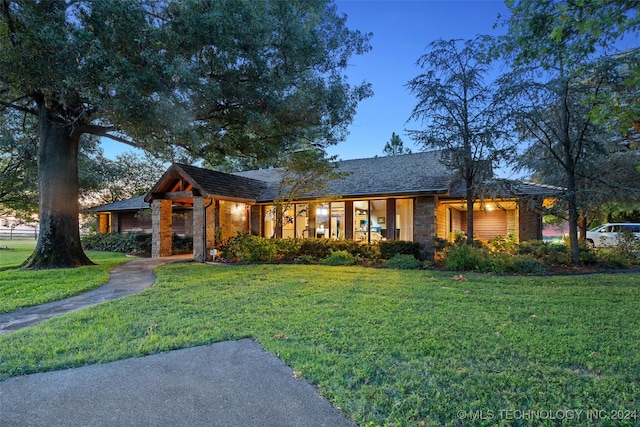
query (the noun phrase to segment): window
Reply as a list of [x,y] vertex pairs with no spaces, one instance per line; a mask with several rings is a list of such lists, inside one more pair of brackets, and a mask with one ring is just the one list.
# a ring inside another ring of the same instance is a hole
[[333,202],[330,204],[331,208],[331,226],[330,230],[332,238],[337,239],[345,239],[345,202]]
[[369,201],[353,201],[354,216],[353,214],[354,222],[353,226],[354,232],[354,240],[358,242],[368,242],[369,220]]
[[369,242],[376,242],[387,238],[386,229],[387,200],[372,200],[369,202],[370,210],[370,227]]
[[413,199],[396,199],[396,225],[395,236],[397,240],[413,241]]
[[295,238],[295,220],[294,207],[292,206],[283,212],[282,225],[283,230],[282,235],[283,238]]
[[386,222],[387,200],[372,200],[370,201],[356,201],[353,203],[354,211],[354,240],[361,242],[373,242],[386,239],[387,233],[386,227],[387,221]]
[[309,226],[308,210],[309,206],[306,204],[295,204],[295,220],[296,238],[304,238],[309,237]]
[[274,237],[275,227],[275,205],[268,205],[264,207],[264,225],[263,236],[269,238]]
[[318,204],[316,207],[316,237],[321,238],[329,238],[329,204]]

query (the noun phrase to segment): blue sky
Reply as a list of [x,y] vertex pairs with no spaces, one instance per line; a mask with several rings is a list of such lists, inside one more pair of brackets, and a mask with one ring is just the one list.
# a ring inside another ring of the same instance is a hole
[[470,39],[479,34],[495,35],[503,30],[493,28],[499,14],[505,17],[509,13],[503,1],[423,0],[346,0],[336,2],[338,11],[348,16],[347,25],[351,28],[374,33],[371,42],[372,50],[364,55],[352,58],[351,65],[347,72],[349,82],[356,83],[365,80],[373,85],[374,96],[360,103],[356,117],[349,129],[350,133],[344,142],[329,148],[328,153],[344,159],[363,158],[383,155],[383,148],[393,132],[398,133],[406,146],[415,152],[422,150],[405,134],[405,128],[416,129],[420,124],[406,123],[416,103],[416,98],[406,88],[406,83],[421,73],[415,62],[425,53],[428,44],[437,39]]
[[[337,0],[338,12],[347,14],[347,27],[373,33],[371,42],[372,50],[364,55],[353,57],[346,72],[349,82],[355,85],[365,80],[373,85],[374,95],[359,104],[356,117],[349,128],[350,132],[345,141],[327,150],[329,155],[338,155],[340,159],[365,158],[383,154],[384,146],[394,132],[400,135],[405,145],[415,152],[420,150],[405,133],[405,128],[416,128],[416,124],[406,123],[416,102],[415,97],[404,87],[408,81],[420,74],[420,70],[415,64],[430,42],[437,39],[473,38],[476,34],[497,34],[499,30],[493,30],[498,14],[507,15],[508,11],[503,1],[493,0]],[[103,145],[107,156],[112,157],[131,148],[123,144],[105,141]]]

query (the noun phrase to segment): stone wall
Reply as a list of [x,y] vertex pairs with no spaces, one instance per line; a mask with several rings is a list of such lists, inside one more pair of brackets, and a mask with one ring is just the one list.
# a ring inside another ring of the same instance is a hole
[[518,235],[519,241],[536,240],[542,240],[542,219],[541,214],[527,207],[526,203],[519,203],[519,220],[518,218],[519,231]]
[[436,232],[436,207],[437,201],[435,197],[425,196],[421,197],[416,197],[414,201],[414,241],[426,245],[431,245]]
[[172,204],[170,200],[153,200],[151,204],[152,210],[152,257],[163,257],[172,255]]

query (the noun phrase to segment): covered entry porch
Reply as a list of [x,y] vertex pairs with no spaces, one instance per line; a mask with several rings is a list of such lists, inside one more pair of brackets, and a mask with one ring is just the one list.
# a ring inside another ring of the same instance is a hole
[[152,239],[152,257],[164,257],[172,255],[173,217],[177,210],[190,211],[190,228],[192,232],[194,260],[202,262],[212,258],[214,250],[220,242],[241,232],[251,231],[251,211],[255,204],[255,198],[264,185],[259,181],[227,174],[206,170],[189,165],[173,164],[144,199],[151,205]]
[[[505,237],[510,234],[515,235],[518,241],[537,240],[542,239],[542,221],[540,213],[535,211],[522,202],[515,199],[500,199],[482,202],[475,202],[473,209],[473,227],[474,239],[487,243],[495,237]],[[469,209],[465,201],[459,200],[441,200],[437,207],[437,237],[447,240],[452,241],[457,233],[467,234],[467,218]]]

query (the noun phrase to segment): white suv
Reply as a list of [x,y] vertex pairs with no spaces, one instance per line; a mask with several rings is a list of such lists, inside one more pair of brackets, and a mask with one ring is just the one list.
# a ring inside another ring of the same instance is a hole
[[623,237],[622,232],[632,232],[636,239],[640,239],[640,224],[632,223],[607,223],[587,231],[586,236],[587,242],[593,247],[602,247],[615,246],[619,244],[620,240]]

